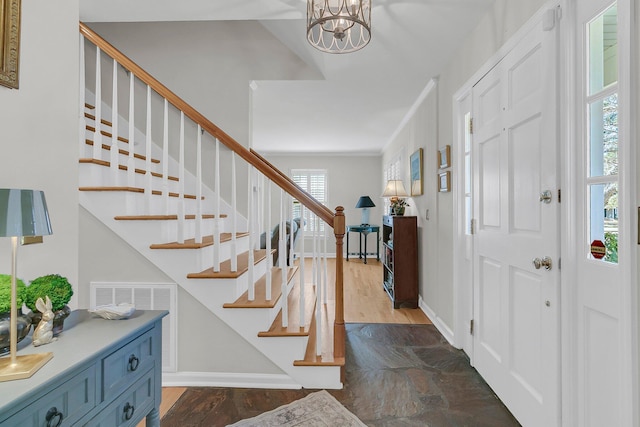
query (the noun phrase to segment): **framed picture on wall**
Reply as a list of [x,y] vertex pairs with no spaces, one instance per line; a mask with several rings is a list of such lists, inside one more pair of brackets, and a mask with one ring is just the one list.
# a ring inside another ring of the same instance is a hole
[[0,0],[0,85],[16,89],[18,88],[18,82],[20,27],[20,20],[21,0]]
[[443,149],[442,147],[438,152],[438,164],[440,169],[444,169],[451,166],[451,162],[450,145],[446,145]]
[[439,192],[449,192],[450,190],[450,171],[446,171],[439,174],[439,181],[438,179],[439,187]]
[[422,174],[423,154],[423,150],[424,149],[420,148],[410,156],[410,165],[411,187],[411,196],[418,196],[423,194],[423,178]]

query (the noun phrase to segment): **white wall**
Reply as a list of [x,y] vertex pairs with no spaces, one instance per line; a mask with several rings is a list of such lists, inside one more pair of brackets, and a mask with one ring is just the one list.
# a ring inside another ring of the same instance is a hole
[[[178,371],[186,372],[269,373],[282,373],[277,367],[187,292],[179,287],[178,298]],[[80,308],[89,308],[89,285],[90,281],[111,282],[173,283],[173,281],[142,255],[117,236],[97,219],[84,209],[80,207],[80,283],[86,284],[81,290],[79,297]],[[220,350],[220,343],[224,343],[224,351]]]
[[[507,0],[496,0],[491,10],[485,15],[441,73],[436,90],[431,92],[395,139],[384,150],[383,163],[404,148],[407,157],[404,161],[406,165],[405,184],[409,183],[408,168],[408,156],[419,147],[425,147],[425,196],[413,198],[412,208],[404,214],[418,215],[420,231],[420,296],[447,329],[454,330],[453,274],[453,204],[452,193],[436,193],[436,171],[435,167],[437,150],[447,145],[453,145],[453,129],[452,104],[453,94],[544,4],[546,0],[524,0],[516,2]],[[426,208],[430,211],[430,221],[425,220]],[[452,160],[457,154],[452,150]],[[458,166],[454,164],[452,171]]]
[[[326,169],[328,174],[327,183],[328,200],[326,206],[334,212],[337,206],[344,206],[347,225],[361,224],[361,210],[354,208],[360,196],[366,195],[370,196],[376,206],[370,209],[370,224],[381,225],[383,210],[382,211],[383,201],[380,197],[383,191],[379,156],[327,155],[316,154],[294,155],[267,154],[265,158],[289,176],[292,169]],[[376,236],[375,233],[367,235],[367,252],[375,252]],[[279,194],[274,192],[272,216],[275,222],[279,216],[279,209],[276,205],[279,201]],[[351,233],[350,252],[356,252],[358,248],[358,234]],[[335,246],[334,239],[329,239],[333,247],[327,249],[329,253],[335,253]],[[304,251],[310,253],[312,248],[308,240]],[[346,253],[346,235],[344,243]]]
[[[78,285],[78,88],[78,0],[55,2],[40,0],[22,1],[19,79],[19,89],[10,89],[0,86],[0,140],[1,148],[0,186],[8,188],[30,188],[44,190],[54,233],[44,239],[44,244],[19,247],[18,276],[29,281],[41,275],[56,273],[66,276],[76,289]],[[0,239],[0,273],[10,273],[10,239]],[[75,296],[70,305],[76,306]]]

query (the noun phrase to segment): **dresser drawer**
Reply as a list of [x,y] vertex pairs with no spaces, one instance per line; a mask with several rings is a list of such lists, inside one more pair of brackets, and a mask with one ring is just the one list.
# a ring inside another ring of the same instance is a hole
[[94,427],[127,427],[137,425],[142,419],[154,406],[154,370],[148,370],[141,378],[112,403],[91,420],[83,425]]
[[40,427],[53,426],[70,426],[96,405],[95,365],[92,365],[47,394],[41,399],[25,408],[12,417],[1,423],[2,426],[36,426]]
[[153,341],[157,337],[152,330],[143,334],[102,360],[102,401],[110,400],[125,390],[126,388],[154,366],[155,359],[160,356],[153,353],[154,348]]

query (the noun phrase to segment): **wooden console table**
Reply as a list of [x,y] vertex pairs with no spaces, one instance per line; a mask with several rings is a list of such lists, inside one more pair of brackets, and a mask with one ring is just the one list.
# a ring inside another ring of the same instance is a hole
[[110,427],[135,426],[146,416],[147,427],[160,427],[159,408],[161,398],[162,354],[162,320],[167,311],[137,311],[127,320],[106,320],[95,316],[85,310],[76,310],[65,320],[63,332],[55,342],[39,347],[31,346],[31,334],[18,345],[18,355],[47,352],[52,352],[54,357],[30,378],[0,383],[0,426],[45,426],[52,427],[73,425]]

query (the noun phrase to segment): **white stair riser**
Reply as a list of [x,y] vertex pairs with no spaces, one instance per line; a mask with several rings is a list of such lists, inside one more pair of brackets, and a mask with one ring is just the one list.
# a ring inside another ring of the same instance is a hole
[[[180,199],[176,197],[168,197],[169,205],[167,210],[165,207],[165,201],[163,197],[158,195],[151,195],[149,208],[147,205],[147,194],[127,191],[87,191],[98,199],[102,199],[104,206],[113,217],[117,216],[138,215],[176,215],[179,207]],[[186,214],[194,214],[196,211],[196,200],[192,199],[184,199]],[[202,204],[203,214],[209,214],[213,212],[213,201],[204,199]],[[224,227],[222,231],[227,231]]]

